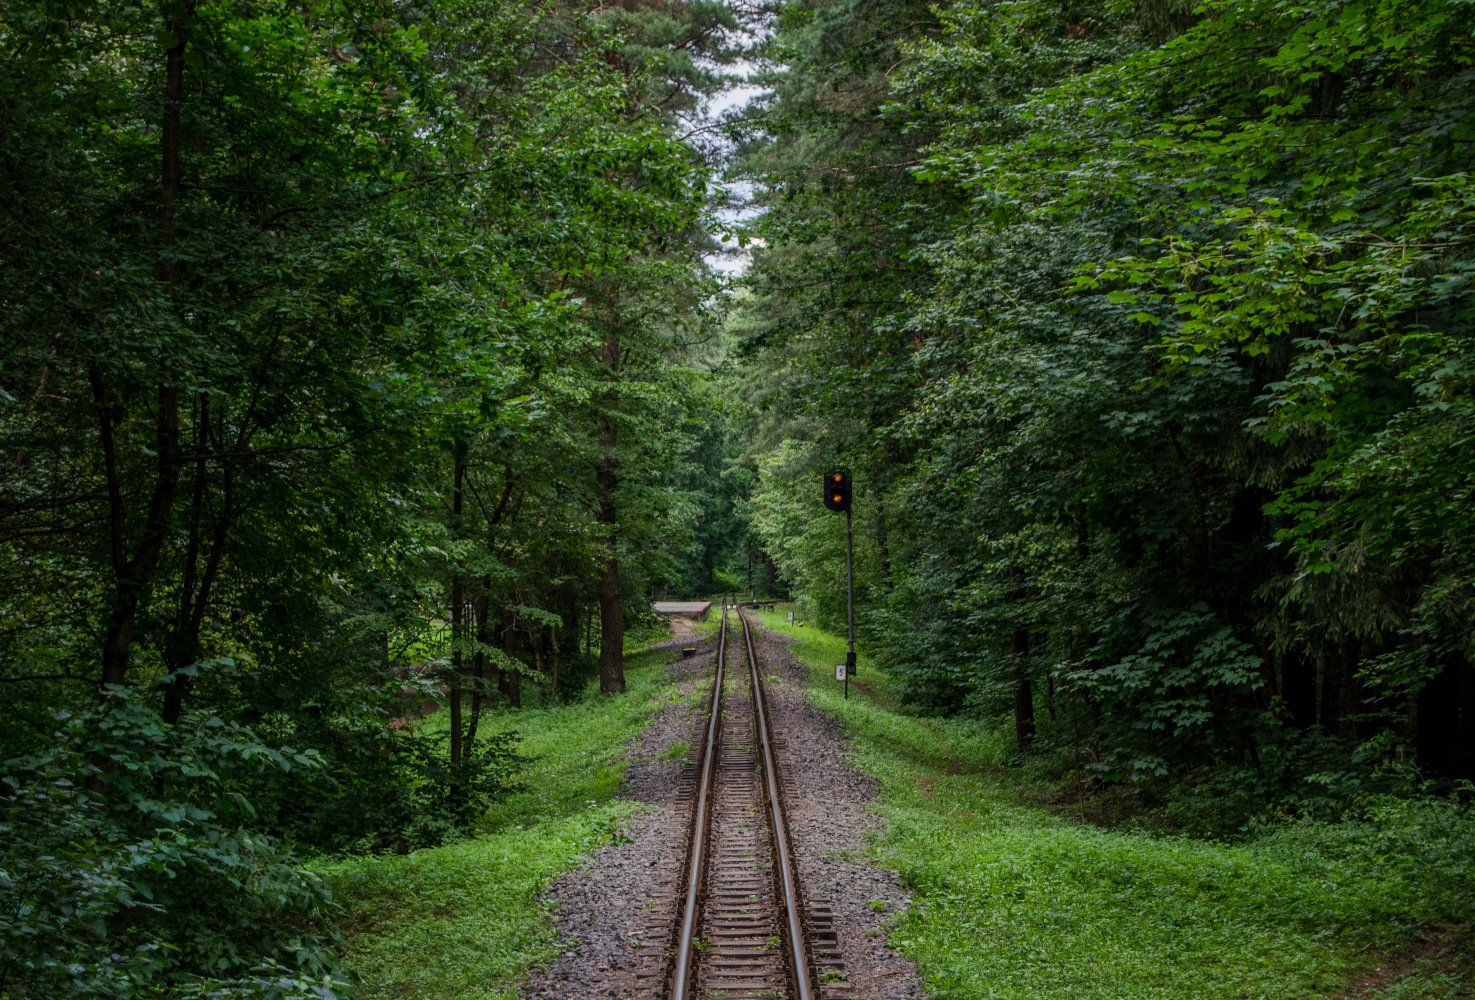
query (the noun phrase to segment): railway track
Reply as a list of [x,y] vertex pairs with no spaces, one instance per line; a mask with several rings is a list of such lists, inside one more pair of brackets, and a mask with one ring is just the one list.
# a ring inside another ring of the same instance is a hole
[[771,730],[764,689],[746,617],[738,610],[733,624],[725,607],[719,633],[714,682],[695,759],[687,772],[683,801],[690,810],[690,835],[681,880],[651,903],[640,996],[675,1000],[815,1000],[845,996],[843,969],[826,900],[802,898],[784,810],[785,787],[776,757],[782,743]]

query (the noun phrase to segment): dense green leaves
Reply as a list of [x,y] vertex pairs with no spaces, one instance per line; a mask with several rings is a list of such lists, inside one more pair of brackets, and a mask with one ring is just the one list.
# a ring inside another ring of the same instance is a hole
[[[0,752],[13,810],[6,992],[139,996],[189,989],[268,995],[332,973],[331,895],[294,860],[293,850],[405,850],[458,837],[518,783],[516,735],[476,731],[482,706],[581,694],[602,644],[619,669],[622,594],[640,619],[647,596],[690,556],[700,491],[684,473],[708,383],[687,366],[687,344],[705,337],[714,309],[704,251],[708,169],[679,138],[677,115],[714,83],[711,59],[730,60],[725,6],[591,12],[468,0],[250,3],[175,0],[152,4],[0,3],[0,217],[0,623]],[[457,720],[437,735],[418,722],[425,702]],[[55,711],[89,720],[87,736],[56,730]],[[55,885],[38,884],[49,857],[63,859]],[[613,604],[599,635],[588,627],[599,603]]]
[[860,468],[866,627],[914,700],[940,708],[1014,712],[1021,746],[1075,765],[1086,752],[1096,780],[1135,779],[1140,802],[1162,804],[1218,769],[1257,789],[1245,811],[1303,796],[1315,758],[1376,736],[1364,765],[1409,742],[1430,774],[1471,774],[1475,735],[1459,693],[1471,688],[1468,413],[1470,24],[1459,4],[1051,4],[963,0],[934,12],[867,7],[870,18],[845,18],[845,3],[796,3],[783,8],[775,35],[774,134],[744,161],[767,203],[745,321],[758,359],[773,373],[771,438],[787,439],[767,466],[757,527],[806,601],[833,623],[837,581],[828,568],[832,545],[802,503],[819,469],[838,460]]
[[0,976],[5,988],[30,996],[129,996],[162,988],[179,965],[225,981],[249,972],[271,978],[325,978],[333,959],[323,935],[302,929],[332,912],[332,894],[321,878],[303,868],[271,837],[256,830],[257,810],[248,797],[261,771],[308,774],[296,782],[295,794],[307,792],[324,761],[316,753],[263,744],[253,732],[214,716],[188,715],[173,726],[160,725],[157,715],[131,697],[79,715],[59,712],[57,745],[43,756],[9,761],[4,784],[0,894],[5,898]]

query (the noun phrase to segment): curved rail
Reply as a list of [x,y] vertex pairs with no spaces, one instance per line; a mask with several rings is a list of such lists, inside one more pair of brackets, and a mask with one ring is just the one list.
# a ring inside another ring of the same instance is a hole
[[762,687],[746,618],[739,609],[738,616],[741,623],[751,678],[751,687],[762,753],[762,764],[773,827],[776,863],[779,872],[796,1000],[811,1000],[812,994],[792,864],[788,844],[788,833],[779,794]]
[[714,757],[721,714],[721,704],[724,680],[727,608],[724,601],[716,663],[716,676],[706,737],[706,743],[696,796],[690,867],[688,873],[686,898],[680,934],[676,950],[672,997],[676,1000],[688,1000],[692,980],[692,942],[696,932],[710,813],[709,807]]

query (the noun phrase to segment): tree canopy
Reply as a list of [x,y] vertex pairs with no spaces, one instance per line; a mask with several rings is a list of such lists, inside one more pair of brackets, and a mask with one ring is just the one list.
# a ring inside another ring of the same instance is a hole
[[865,629],[919,703],[943,711],[1012,712],[1019,750],[1088,766],[1093,782],[1122,783],[1193,830],[1231,830],[1265,807],[1311,809],[1334,784],[1377,783],[1374,766],[1346,771],[1348,750],[1385,762],[1410,745],[1429,777],[1472,774],[1468,415],[1470,50],[1467,12],[1456,4],[1055,4],[968,1],[939,6],[813,2],[783,4],[769,43],[773,89],[764,111],[770,135],[751,137],[740,170],[765,192],[749,301],[742,305],[747,350],[772,374],[756,398],[770,415],[753,523],[795,589],[832,623],[840,611],[837,525],[810,516],[819,472],[837,462],[856,470]]
[[[600,657],[605,690],[620,690],[624,621],[646,622],[639,598],[663,578],[688,588],[699,492],[681,467],[696,450],[709,386],[682,361],[713,323],[712,280],[705,267],[708,168],[679,137],[676,115],[710,89],[730,12],[718,5],[601,13],[489,3],[10,3],[0,10],[4,163],[0,517],[5,719],[4,983],[32,996],[224,989],[253,995],[265,983],[333,975],[330,890],[297,862],[293,850],[401,850],[445,839],[509,785],[518,763],[512,742],[477,734],[482,704],[520,703],[525,682],[547,703],[581,690]],[[437,742],[407,725],[422,698],[446,700],[452,720]],[[48,858],[70,857],[69,881],[53,881]]]

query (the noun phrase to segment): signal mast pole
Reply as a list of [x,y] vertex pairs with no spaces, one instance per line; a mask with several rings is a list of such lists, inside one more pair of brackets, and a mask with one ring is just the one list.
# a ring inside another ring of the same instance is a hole
[[856,658],[854,638],[853,572],[852,489],[850,473],[843,469],[827,473],[823,499],[826,508],[834,512],[843,512],[846,517],[847,620],[847,655],[845,664],[836,666],[837,676],[843,677],[844,697],[848,699],[848,678],[856,673]]
[[854,637],[853,578],[852,512],[848,504],[845,510],[847,535],[846,542],[847,585],[847,644],[846,677],[844,685],[844,698],[848,701],[848,677],[855,672],[856,660]]

